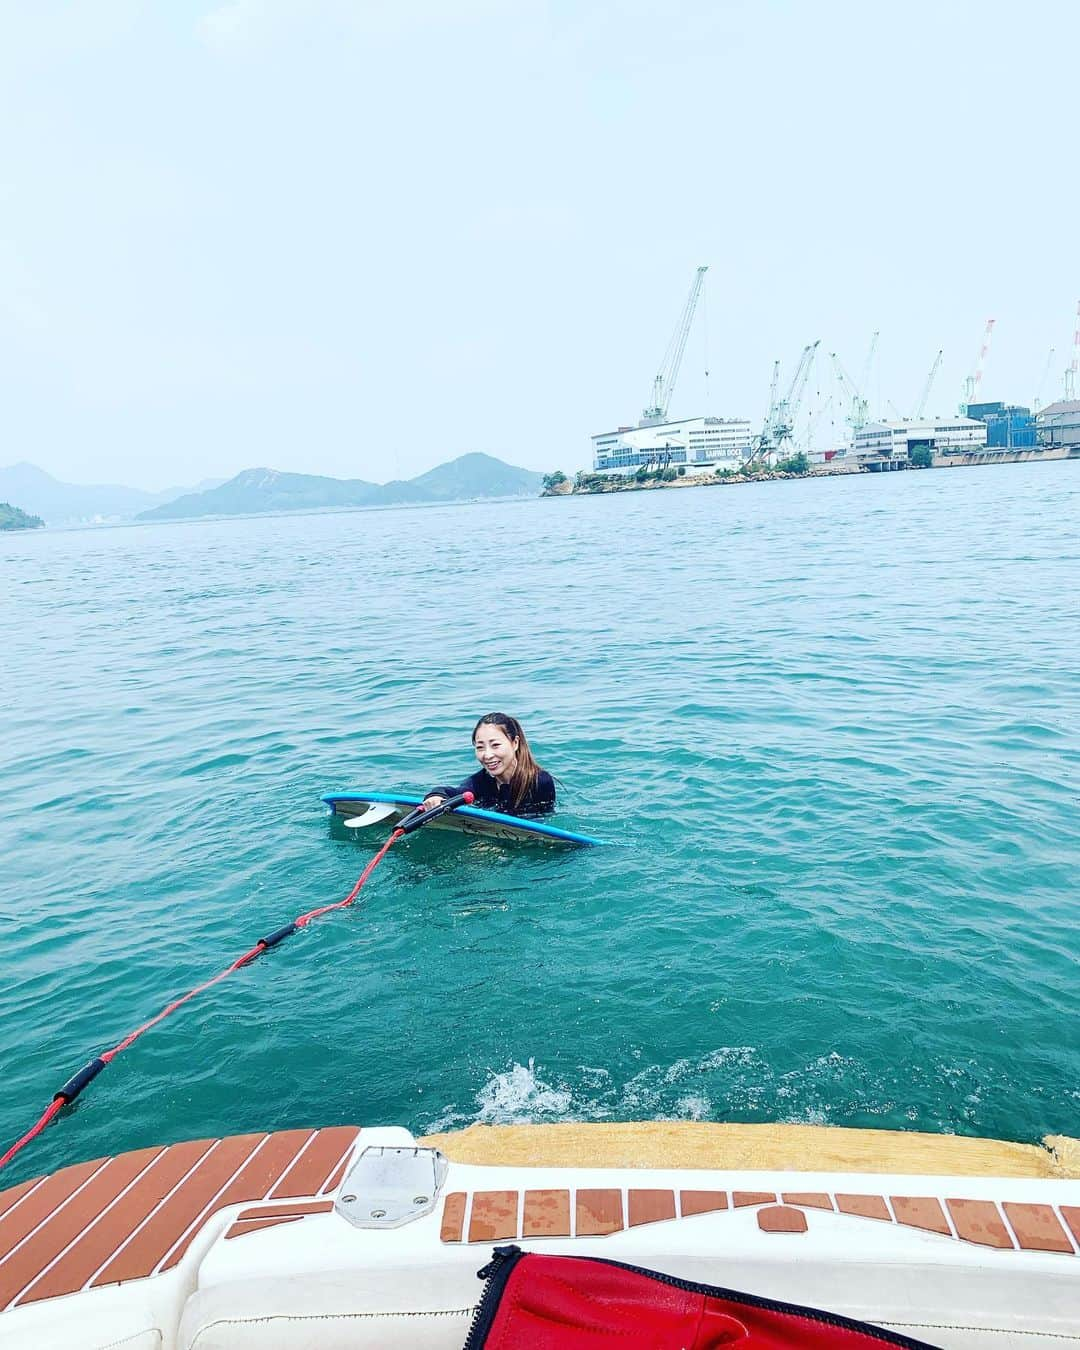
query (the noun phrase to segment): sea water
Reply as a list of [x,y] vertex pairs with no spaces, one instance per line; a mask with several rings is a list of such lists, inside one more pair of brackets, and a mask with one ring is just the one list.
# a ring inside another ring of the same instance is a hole
[[0,759],[0,1139],[5,1147],[87,1060],[298,913],[345,895],[385,833],[331,830],[319,797],[340,789],[417,790],[470,773],[472,720],[493,709],[521,717],[541,763],[559,778],[559,823],[611,841],[591,851],[503,845],[422,831],[392,849],[354,909],[324,918],[140,1038],[5,1174],[5,1182],[91,1156],[183,1138],[315,1124],[401,1123],[418,1133],[481,1122],[648,1119],[815,1122],[1036,1139],[1048,1132],[1080,1133],[1079,792],[1080,776],[1080,464],[1054,463],[415,509],[297,515],[0,536],[3,737]]

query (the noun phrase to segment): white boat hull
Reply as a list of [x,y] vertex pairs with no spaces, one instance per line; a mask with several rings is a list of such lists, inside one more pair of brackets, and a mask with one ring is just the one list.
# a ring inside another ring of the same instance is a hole
[[1080,1180],[821,1172],[503,1166],[442,1162],[399,1128],[293,1132],[277,1135],[178,1146],[81,1166],[0,1196],[0,1348],[182,1350],[396,1347],[461,1350],[482,1287],[476,1275],[496,1244],[618,1260],[691,1280],[836,1312],[954,1350],[1080,1347]]

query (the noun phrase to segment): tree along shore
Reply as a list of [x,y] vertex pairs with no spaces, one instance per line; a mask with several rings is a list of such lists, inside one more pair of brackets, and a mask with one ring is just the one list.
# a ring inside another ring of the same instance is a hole
[[811,466],[806,456],[801,453],[779,462],[774,466],[740,470],[723,469],[705,473],[690,473],[682,466],[651,470],[641,468],[624,476],[598,474],[580,471],[573,480],[559,471],[544,476],[542,496],[555,496],[575,494],[599,494],[615,492],[784,480],[800,478],[856,474],[864,471],[859,465],[830,463],[824,466]]
[[37,516],[32,515],[6,502],[0,502],[0,530],[14,530],[40,528],[44,527],[45,521]]

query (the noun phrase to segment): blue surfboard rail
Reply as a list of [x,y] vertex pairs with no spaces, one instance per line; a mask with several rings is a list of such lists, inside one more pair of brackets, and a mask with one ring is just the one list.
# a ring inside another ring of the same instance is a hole
[[[509,826],[525,834],[566,844],[589,846],[601,846],[605,841],[586,835],[561,829],[536,820],[525,819],[476,807],[460,806],[451,815],[484,822],[494,826]],[[339,792],[321,797],[332,815],[338,815],[337,807],[339,803],[350,802],[397,805],[408,811],[420,805],[424,799],[418,796],[400,793],[383,793],[358,790]],[[444,822],[449,823],[449,818],[443,817]]]

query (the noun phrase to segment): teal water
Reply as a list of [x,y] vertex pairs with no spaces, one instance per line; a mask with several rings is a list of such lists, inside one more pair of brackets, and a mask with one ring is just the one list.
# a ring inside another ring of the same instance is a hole
[[1033,1138],[1080,1129],[1080,1005],[1078,907],[1080,465],[1061,463],[588,498],[0,536],[3,744],[0,760],[1,1140],[19,1134],[86,1060],[298,912],[345,895],[375,845],[331,833],[318,799],[336,787],[415,788],[470,771],[470,722],[493,705],[518,714],[562,788],[560,822],[614,841],[602,850],[559,852],[418,834],[389,854],[356,910],[327,918],[190,1005],[124,1053],[5,1175],[4,1182],[101,1153],[187,1137],[316,1123],[401,1123],[419,1132],[478,1121],[651,1118],[818,1122]]

